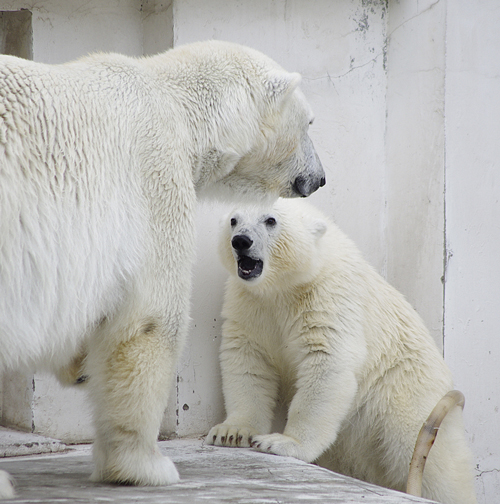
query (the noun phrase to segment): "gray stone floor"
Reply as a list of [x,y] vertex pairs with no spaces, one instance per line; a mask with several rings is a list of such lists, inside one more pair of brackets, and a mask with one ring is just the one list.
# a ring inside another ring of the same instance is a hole
[[[430,502],[352,479],[294,459],[260,453],[250,449],[232,449],[207,446],[200,439],[186,439],[160,442],[161,451],[175,462],[181,477],[181,483],[167,487],[136,487],[93,484],[88,480],[92,469],[91,448],[88,444],[70,447],[66,452],[61,452],[65,447],[56,441],[28,434],[14,433],[0,429],[0,460],[0,468],[9,472],[15,477],[17,498],[1,502],[32,503],[157,503],[190,504],[202,502],[219,503],[307,503],[311,502],[385,504]],[[5,457],[5,453],[25,455]],[[32,456],[26,453],[39,453]]]

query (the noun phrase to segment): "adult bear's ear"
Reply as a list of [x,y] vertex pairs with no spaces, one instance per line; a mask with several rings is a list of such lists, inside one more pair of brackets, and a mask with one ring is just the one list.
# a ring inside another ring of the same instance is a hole
[[313,235],[317,239],[321,238],[325,233],[327,229],[327,224],[328,223],[323,220],[318,219],[314,221],[313,221],[311,225],[311,231]]
[[292,73],[276,70],[272,70],[268,75],[265,83],[265,87],[269,97],[273,100],[278,100],[284,98],[294,91],[301,81],[301,75],[298,73]]

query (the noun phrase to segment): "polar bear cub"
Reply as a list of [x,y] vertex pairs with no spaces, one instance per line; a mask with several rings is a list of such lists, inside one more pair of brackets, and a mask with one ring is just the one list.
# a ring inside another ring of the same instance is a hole
[[325,183],[325,174],[307,132],[313,114],[299,88],[300,75],[287,72],[261,53],[236,44],[215,41],[186,45],[149,58],[131,58],[117,54],[96,54],[64,65],[48,65],[0,55],[0,369],[20,367],[56,370],[82,360],[75,356],[84,347],[88,354],[83,362],[96,422],[93,480],[158,485],[176,482],[179,476],[173,463],[159,452],[156,441],[175,367],[188,327],[191,266],[194,247],[194,214],[197,195],[259,199],[308,195]]
[[[403,492],[419,429],[436,404],[453,387],[450,372],[422,321],[402,295],[387,283],[363,258],[353,243],[316,209],[302,201],[279,200],[271,210],[251,208],[233,212],[223,226],[219,249],[222,262],[229,271],[223,310],[224,320],[220,356],[227,419],[208,432],[207,443],[225,446],[253,446],[263,451],[317,463],[332,470]],[[444,420],[425,468],[422,493],[425,497],[451,504],[475,502],[470,453],[466,443],[460,408],[454,408]],[[283,434],[270,432],[274,409],[278,400],[288,403],[288,417]]]

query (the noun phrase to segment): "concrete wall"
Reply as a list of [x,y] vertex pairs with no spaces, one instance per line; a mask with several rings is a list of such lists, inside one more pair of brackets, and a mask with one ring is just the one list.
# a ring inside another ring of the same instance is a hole
[[446,146],[446,237],[447,261],[445,291],[445,358],[454,373],[457,387],[464,391],[466,398],[465,418],[477,464],[479,491],[485,503],[500,502],[500,339],[498,335],[500,324],[500,269],[499,265],[500,223],[500,62],[498,55],[500,44],[500,4],[495,0],[472,2],[465,0],[448,1],[447,28],[445,116]]
[[[493,502],[500,493],[499,342],[496,333],[500,320],[500,273],[494,252],[500,244],[499,132],[500,84],[498,25],[500,13],[497,0],[388,0],[255,0],[251,2],[219,0],[175,0],[171,2],[127,0],[79,2],[75,0],[0,1],[0,10],[27,7],[33,12],[33,59],[49,62],[64,61],[95,50],[114,50],[133,55],[148,54],[190,41],[213,38],[237,41],[264,51],[288,69],[303,73],[302,87],[317,115],[310,133],[327,172],[328,185],[310,199],[328,213],[355,240],[367,258],[389,281],[404,293],[424,319],[454,373],[456,384],[466,395],[465,423],[477,466],[478,489],[481,503]],[[220,335],[220,307],[225,275],[214,253],[218,217],[226,208],[201,202],[198,214],[198,250],[194,271],[193,312],[190,338],[178,367],[177,378],[162,431],[182,436],[204,433],[224,416],[217,357]],[[29,429],[29,424],[55,436],[81,439],[91,435],[83,393],[70,389],[62,392],[49,377],[34,377],[4,378],[3,418]],[[59,414],[60,422],[50,421]]]
[[443,283],[444,217],[444,114],[446,2],[391,1],[389,5],[387,29],[387,117],[385,137],[386,155],[386,204],[387,280],[404,294],[424,319],[438,345],[442,348],[443,324]]
[[8,54],[13,55],[27,59],[32,59],[33,40],[32,35],[32,13],[28,10],[20,10],[16,11],[4,11],[0,12],[0,54]]

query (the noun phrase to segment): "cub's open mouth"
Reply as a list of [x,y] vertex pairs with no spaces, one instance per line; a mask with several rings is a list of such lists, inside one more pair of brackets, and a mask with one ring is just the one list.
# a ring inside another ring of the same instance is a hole
[[263,270],[263,261],[259,259],[255,260],[248,256],[240,255],[237,262],[238,264],[238,273],[239,277],[245,280],[249,280],[260,276]]

